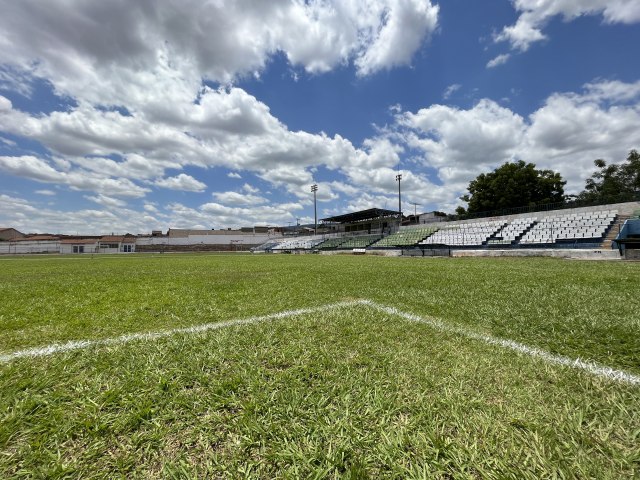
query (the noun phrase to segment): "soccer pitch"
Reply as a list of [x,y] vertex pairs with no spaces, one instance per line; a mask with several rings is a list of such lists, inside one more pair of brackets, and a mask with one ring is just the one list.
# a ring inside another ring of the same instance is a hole
[[640,264],[536,259],[423,259],[339,256],[233,255],[119,256],[0,259],[0,329],[0,478],[55,478],[277,478],[631,478],[640,474],[640,300],[637,294]]

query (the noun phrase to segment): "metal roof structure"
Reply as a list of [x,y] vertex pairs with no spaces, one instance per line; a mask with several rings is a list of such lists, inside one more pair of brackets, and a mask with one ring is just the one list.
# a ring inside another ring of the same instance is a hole
[[326,222],[344,223],[378,219],[387,217],[398,216],[399,212],[397,211],[374,208],[365,210],[321,219],[321,221]]

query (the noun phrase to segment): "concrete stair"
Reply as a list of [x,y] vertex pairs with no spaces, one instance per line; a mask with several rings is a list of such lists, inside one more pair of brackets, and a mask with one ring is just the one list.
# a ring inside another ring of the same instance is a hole
[[602,249],[610,249],[613,241],[614,241],[620,230],[625,221],[630,218],[630,215],[618,215],[614,223],[609,230],[602,243],[601,246]]

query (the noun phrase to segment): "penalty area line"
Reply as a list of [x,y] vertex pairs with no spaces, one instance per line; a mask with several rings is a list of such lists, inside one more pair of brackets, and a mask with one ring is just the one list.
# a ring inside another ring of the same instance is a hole
[[591,361],[586,361],[579,358],[574,359],[566,356],[553,354],[544,350],[511,340],[503,339],[486,334],[479,333],[467,328],[451,325],[432,317],[425,317],[410,313],[366,299],[339,302],[313,307],[289,310],[267,315],[204,324],[155,332],[136,333],[105,339],[72,341],[64,343],[21,350],[6,354],[0,354],[0,364],[5,364],[17,359],[42,357],[60,353],[102,346],[118,345],[136,341],[150,341],[182,334],[197,334],[229,327],[249,325],[307,314],[320,313],[358,306],[367,306],[373,309],[410,322],[424,324],[436,330],[461,336],[487,344],[514,351],[520,354],[539,359],[547,363],[581,370],[595,376],[617,382],[640,386],[640,376]]
[[283,311],[277,313],[240,319],[216,322],[155,332],[136,333],[110,338],[91,340],[80,340],[21,350],[6,354],[0,354],[0,364],[4,364],[20,358],[32,358],[48,356],[55,354],[85,349],[98,346],[120,345],[135,341],[150,341],[182,334],[196,334],[230,327],[247,325],[287,318],[300,315],[331,311],[365,304],[366,300],[352,300],[312,307]]
[[382,312],[399,317],[411,322],[425,324],[437,330],[447,333],[451,333],[488,344],[517,352],[521,354],[540,359],[547,363],[569,367],[587,372],[595,376],[622,383],[627,383],[633,385],[640,385],[640,376],[591,361],[586,361],[579,358],[574,359],[561,355],[557,355],[538,348],[529,346],[512,340],[504,339],[476,332],[472,330],[447,324],[435,318],[423,317],[402,311],[396,308],[380,304],[366,299],[362,303]]

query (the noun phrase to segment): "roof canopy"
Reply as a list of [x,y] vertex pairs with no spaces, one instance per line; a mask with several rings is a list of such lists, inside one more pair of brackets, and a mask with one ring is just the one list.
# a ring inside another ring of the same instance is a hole
[[373,208],[365,210],[321,219],[322,221],[327,222],[346,223],[359,221],[370,220],[393,216],[398,216],[400,212],[383,209]]

